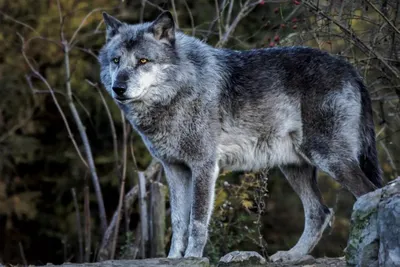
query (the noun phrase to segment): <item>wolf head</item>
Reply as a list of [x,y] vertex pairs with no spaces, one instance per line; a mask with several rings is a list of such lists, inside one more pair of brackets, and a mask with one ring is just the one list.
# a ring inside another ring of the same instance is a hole
[[179,61],[179,57],[176,51],[175,42],[176,33],[175,26],[172,15],[168,12],[163,12],[154,22],[132,25],[126,24],[107,14],[103,13],[104,20],[106,25],[106,43],[100,53],[99,59],[101,66],[101,79],[107,90],[111,94],[115,100],[121,104],[126,104],[134,101],[151,102],[161,102],[169,100],[176,94],[178,89],[171,80],[179,80],[180,72]]

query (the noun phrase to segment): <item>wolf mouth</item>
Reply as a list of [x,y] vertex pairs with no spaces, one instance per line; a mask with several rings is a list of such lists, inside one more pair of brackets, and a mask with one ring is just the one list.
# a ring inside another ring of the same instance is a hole
[[115,100],[120,103],[122,104],[126,104],[133,101],[135,100],[132,98],[120,98],[116,97]]

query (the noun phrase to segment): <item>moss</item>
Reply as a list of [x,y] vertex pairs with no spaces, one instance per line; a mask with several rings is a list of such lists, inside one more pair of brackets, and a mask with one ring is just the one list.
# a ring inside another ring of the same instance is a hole
[[360,252],[361,246],[360,246],[367,233],[365,232],[373,219],[373,215],[376,220],[377,212],[377,206],[373,206],[375,207],[365,210],[358,209],[354,211],[353,216],[351,223],[351,227],[350,231],[348,244],[347,246],[345,255],[348,266],[355,266],[358,261],[359,254]]

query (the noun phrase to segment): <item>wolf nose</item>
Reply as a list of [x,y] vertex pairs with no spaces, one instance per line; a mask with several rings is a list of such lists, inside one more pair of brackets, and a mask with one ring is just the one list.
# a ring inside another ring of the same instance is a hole
[[112,87],[112,88],[115,93],[117,96],[121,96],[125,93],[127,88],[126,87],[126,86],[120,84],[118,85]]

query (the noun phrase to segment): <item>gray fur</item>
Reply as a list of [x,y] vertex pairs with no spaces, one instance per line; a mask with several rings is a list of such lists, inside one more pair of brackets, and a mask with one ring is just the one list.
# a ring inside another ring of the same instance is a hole
[[[305,206],[305,229],[297,244],[291,250],[273,255],[272,260],[292,260],[309,253],[318,242],[333,213],[324,205],[316,183],[316,173],[317,168],[329,174],[357,197],[372,190],[381,185],[381,172],[377,160],[370,98],[361,78],[350,64],[319,50],[303,47],[288,47],[239,51],[214,48],[175,29],[171,14],[167,12],[160,15],[154,22],[134,25],[125,24],[108,15],[104,15],[107,26],[107,42],[100,53],[101,77],[104,86],[114,98],[132,125],[141,136],[148,149],[164,165],[171,195],[173,235],[169,257],[201,257],[207,240],[207,229],[214,201],[214,187],[220,169],[242,170],[247,171],[279,166]],[[147,59],[147,63],[141,65],[141,59]]]

